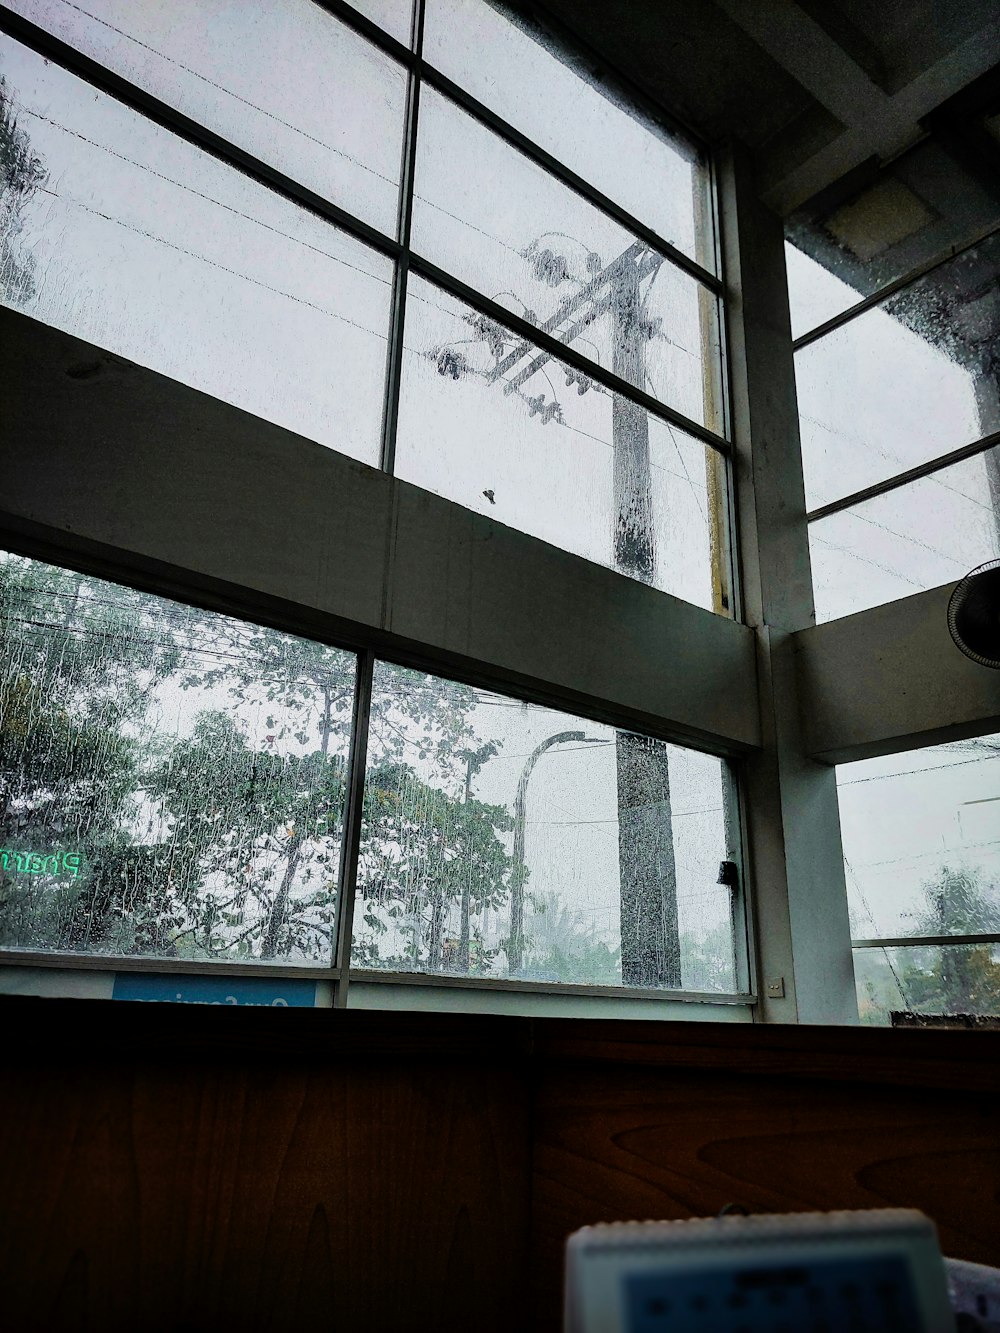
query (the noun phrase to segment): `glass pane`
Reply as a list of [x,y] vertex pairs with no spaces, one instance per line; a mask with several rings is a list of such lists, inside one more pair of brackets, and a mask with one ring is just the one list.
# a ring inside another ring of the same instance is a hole
[[954,153],[931,136],[900,156],[851,197],[830,206],[821,193],[814,202],[805,206],[785,222],[789,242],[789,287],[793,333],[797,337],[950,250],[957,249],[1000,221],[997,195],[987,180],[966,170]]
[[255,0],[252,6],[227,0],[203,0],[180,8],[175,0],[88,0],[84,8],[69,0],[14,0],[12,8],[131,82],[318,193],[388,233],[395,233],[405,97],[405,73],[398,64],[314,4],[293,0]]
[[721,430],[718,384],[719,351],[717,301],[707,290],[442,97],[428,89],[422,95],[412,247],[485,294],[698,422]]
[[837,779],[853,938],[857,939],[1000,932],[1000,734],[837,766]]
[[[853,955],[860,1018],[862,1022],[870,1025],[901,1026],[908,1015],[962,1016],[975,1017],[1000,1016],[1000,946],[978,945],[974,946],[932,946],[855,950]],[[973,1025],[959,1021],[946,1025],[960,1027]]]
[[817,619],[827,620],[959,579],[975,567],[1000,554],[1000,446],[810,525],[810,544]]
[[807,501],[813,509],[1000,430],[1000,395],[995,370],[1000,324],[1000,239],[999,235],[960,256],[796,354],[796,371]]
[[8,188],[0,218],[0,298],[39,319],[364,461],[378,462],[391,280],[389,261],[10,40],[0,41],[5,124],[20,165],[16,188]]
[[722,761],[554,711],[382,663],[377,666],[371,714],[364,822],[351,961],[355,967],[596,985],[674,987],[732,992],[735,988],[730,890],[717,884],[719,860],[728,859]]
[[412,9],[412,0],[350,0],[352,7],[376,23],[399,41],[409,46],[411,45]]
[[396,460],[396,475],[555,545],[717,611],[729,611],[725,532],[725,463],[717,452],[549,357],[426,282],[410,278]]
[[355,661],[348,653],[37,562],[6,555],[0,561],[0,772],[6,797],[0,822],[0,947],[191,960],[278,961],[329,966],[331,959]]
[[428,0],[423,51],[427,60],[572,170],[707,269],[716,268],[707,164],[692,146],[642,116],[616,88],[592,68],[589,61],[564,49],[510,6],[473,0]]

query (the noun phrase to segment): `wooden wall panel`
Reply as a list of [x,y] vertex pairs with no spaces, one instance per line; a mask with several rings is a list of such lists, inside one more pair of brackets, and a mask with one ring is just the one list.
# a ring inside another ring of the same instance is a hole
[[528,1237],[528,1106],[523,1073],[511,1069],[359,1063],[315,1069],[291,1062],[140,1065],[98,1062],[89,1066],[8,1073],[0,1090],[0,1196],[3,1200],[0,1246],[5,1328],[55,1330],[331,1329],[420,1330],[438,1327],[442,1312],[478,1310],[481,1329],[509,1328]]
[[711,1215],[729,1200],[769,1210],[905,1205],[923,1208],[938,1224],[944,1250],[958,1257],[1000,1264],[1000,1131],[994,1109],[1000,1086],[1000,1034],[550,1020],[364,1011],[242,1009],[0,997],[4,1041],[0,1085],[0,1322],[13,1332],[168,1333],[308,1329],[417,1333],[455,1328],[553,1332],[559,1328],[564,1238],[577,1227],[600,1220]]
[[898,1206],[922,1207],[936,1221],[945,1253],[986,1263],[1000,1263],[1000,1134],[993,1099],[983,1093],[802,1080],[787,1075],[767,1078],[688,1069],[596,1069],[575,1065],[541,1076],[535,1109],[532,1250],[540,1328],[558,1330],[561,1295],[560,1265],[566,1236],[578,1227],[599,1221],[714,1215],[727,1202],[742,1202],[753,1212]]

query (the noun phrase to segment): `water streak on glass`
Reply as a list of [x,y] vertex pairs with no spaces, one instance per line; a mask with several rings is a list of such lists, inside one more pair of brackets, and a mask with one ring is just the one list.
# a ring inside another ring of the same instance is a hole
[[422,94],[412,237],[414,250],[632,384],[701,423],[720,431],[718,304],[713,294],[432,89]]
[[838,792],[852,933],[854,939],[1000,933],[1000,736],[993,735],[847,764],[837,767]]
[[428,61],[517,129],[706,269],[716,268],[708,166],[693,146],[646,119],[585,58],[563,48],[510,6],[471,0],[428,0],[423,51]]
[[958,580],[975,567],[1000,555],[1000,446],[856,506],[810,524],[809,535],[817,619],[825,621]]
[[17,167],[6,182],[0,214],[0,299],[33,317],[369,463],[378,463],[392,265],[384,257],[167,132],[11,40],[0,41],[4,134]]
[[280,962],[329,966],[332,956],[347,761],[356,661],[349,653],[19,557],[5,556],[0,563],[0,784],[0,948],[196,961]]
[[723,769],[721,760],[495,694],[380,662],[373,693],[352,960],[358,968],[583,984],[733,992],[735,988],[733,930],[729,889],[716,883],[720,860],[728,859]]
[[796,374],[807,503],[810,510],[857,491],[1000,430],[1000,395],[996,371],[1000,322],[1000,235],[959,256],[796,354]]
[[427,283],[410,278],[396,461],[397,475],[517,529],[714,611],[730,612],[725,541],[725,462],[715,451],[546,354]]
[[[225,0],[199,0],[197,5],[179,5],[176,0],[13,0],[12,8],[119,75],[306,186],[391,235],[395,228],[405,101],[405,72],[397,63],[313,3],[296,0],[255,0],[252,5]],[[392,11],[404,18],[405,5],[395,4]]]

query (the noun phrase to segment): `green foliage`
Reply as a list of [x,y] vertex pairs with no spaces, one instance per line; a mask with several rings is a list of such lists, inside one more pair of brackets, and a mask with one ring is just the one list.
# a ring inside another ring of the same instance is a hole
[[27,136],[18,123],[11,93],[5,79],[0,75],[0,294],[10,301],[22,303],[30,299],[34,292],[34,259],[30,252],[22,249],[19,240],[23,227],[24,209],[31,197],[44,186],[47,179],[47,171],[39,156],[33,151]]

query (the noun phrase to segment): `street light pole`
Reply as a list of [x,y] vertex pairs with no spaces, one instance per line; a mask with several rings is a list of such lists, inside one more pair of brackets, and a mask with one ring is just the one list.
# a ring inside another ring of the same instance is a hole
[[511,877],[511,926],[507,949],[510,974],[519,972],[523,964],[524,938],[524,887],[526,879],[525,855],[526,793],[529,779],[541,755],[555,745],[571,741],[581,742],[586,744],[603,743],[597,738],[588,738],[583,731],[575,730],[557,733],[545,739],[529,755],[519,778],[514,807],[514,836]]

